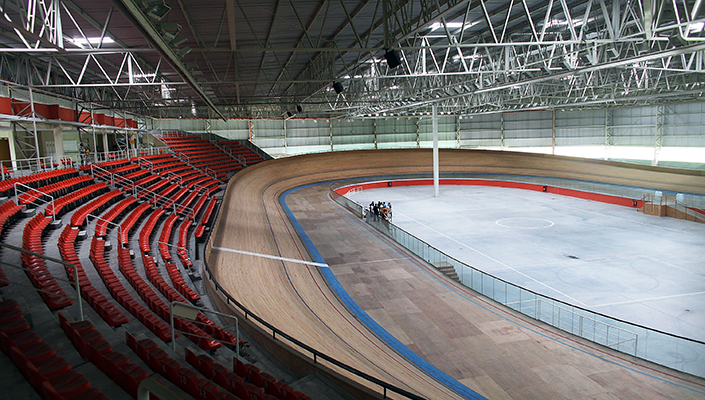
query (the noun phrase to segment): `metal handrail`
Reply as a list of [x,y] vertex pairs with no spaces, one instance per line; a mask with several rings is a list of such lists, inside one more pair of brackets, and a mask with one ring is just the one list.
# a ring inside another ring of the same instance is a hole
[[[236,342],[232,343],[218,339],[219,342],[229,344],[235,345],[238,350],[236,350],[236,358],[240,360],[239,349],[240,340],[239,327],[239,319],[234,315],[223,313],[203,307],[195,306],[187,303],[176,301],[172,301],[170,304],[170,318],[171,336],[172,350],[176,352],[176,344],[175,335],[177,330],[174,325],[174,317],[184,318],[192,320],[194,323],[201,324],[196,319],[195,315],[192,317],[186,313],[180,313],[184,310],[179,310],[179,308],[184,308],[196,311],[196,315],[199,312],[207,312],[233,319],[235,320],[236,328]],[[186,333],[192,336],[208,339],[214,339],[211,337],[194,335],[188,332],[178,331],[181,333]]]
[[[80,319],[82,322],[85,318],[84,315],[81,292],[78,269],[76,265],[66,262],[65,261],[27,250],[23,248],[0,242],[0,247],[4,247],[13,250],[39,257],[49,261],[55,262],[73,268],[74,272],[74,281],[72,282],[66,279],[56,277],[50,274],[46,274],[29,269],[24,267],[20,267],[5,263],[3,264],[0,261],[0,264],[30,272],[44,276],[49,276],[56,280],[72,283],[74,283],[77,294],[77,299],[79,310]],[[35,291],[43,292],[61,297],[63,296],[34,287]],[[70,298],[67,295],[66,298]]]
[[[19,198],[18,190],[18,186],[30,189],[30,191],[23,192],[23,194],[27,194],[34,198],[35,201],[41,201],[48,204],[50,203],[52,206],[52,220],[55,222],[56,218],[55,199],[54,196],[18,182],[15,182],[13,186],[14,186],[15,196],[17,205],[20,205]],[[35,192],[48,197],[52,200],[48,201],[42,199],[41,196],[37,196],[34,194]]]

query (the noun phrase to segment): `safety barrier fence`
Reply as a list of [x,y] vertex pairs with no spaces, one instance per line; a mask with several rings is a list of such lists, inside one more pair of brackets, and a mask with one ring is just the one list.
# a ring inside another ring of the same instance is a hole
[[[468,265],[448,255],[390,222],[381,219],[367,218],[368,210],[362,205],[339,193],[348,191],[339,189],[360,184],[351,184],[351,180],[332,183],[329,192],[334,201],[352,212],[377,230],[436,268],[452,266],[463,285],[499,303],[525,315],[572,334],[621,352],[680,371],[705,378],[705,342],[679,336],[621,320],[561,301],[518,286]],[[563,184],[573,189],[598,187],[603,190],[611,185],[592,183],[583,184],[577,181],[573,183],[563,180]],[[626,193],[637,193],[641,189],[622,187],[616,187]],[[553,186],[556,181],[549,181]],[[491,176],[496,180],[499,176]]]

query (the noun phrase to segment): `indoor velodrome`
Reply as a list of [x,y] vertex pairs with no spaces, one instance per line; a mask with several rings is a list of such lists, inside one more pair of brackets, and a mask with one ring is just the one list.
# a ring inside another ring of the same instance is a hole
[[705,0],[12,0],[0,2],[0,400],[705,400]]
[[[369,374],[426,398],[528,398],[699,398],[703,396],[703,379],[675,371],[584,340],[512,311],[449,279],[399,245],[374,232],[354,214],[330,200],[330,183],[343,180],[424,175],[431,173],[431,150],[391,150],[320,154],[286,158],[258,165],[235,177],[226,191],[223,207],[206,250],[208,265],[220,286],[252,312],[293,337]],[[441,150],[441,172],[448,174],[494,174],[539,176],[643,187],[657,186],[675,192],[703,194],[703,177],[698,173],[686,173],[599,161],[507,152]],[[703,371],[701,341],[684,351],[686,370]],[[371,384],[318,359],[316,365],[352,379],[374,390]],[[585,204],[581,210],[564,214],[576,218],[595,209]],[[703,231],[699,226],[683,230],[692,236]],[[696,236],[692,250],[702,250],[702,239]],[[626,275],[623,286],[639,285]],[[508,251],[496,257],[521,257]],[[393,217],[404,221],[403,208]],[[286,339],[280,339],[282,348],[290,346]],[[501,207],[497,198],[493,206]]]

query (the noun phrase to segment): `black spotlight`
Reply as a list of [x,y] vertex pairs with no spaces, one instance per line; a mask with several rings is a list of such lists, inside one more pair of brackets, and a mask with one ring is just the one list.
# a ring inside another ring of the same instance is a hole
[[303,109],[301,105],[297,105],[296,108],[297,109],[297,113],[302,113],[303,111]]
[[293,117],[294,114],[290,111],[287,111],[287,115],[289,118]]
[[401,60],[398,53],[397,53],[395,49],[390,49],[385,51],[385,58],[389,67],[389,68],[393,69],[401,65]]
[[343,86],[339,81],[335,81],[334,83],[333,81],[333,88],[338,95],[344,91],[344,87]]

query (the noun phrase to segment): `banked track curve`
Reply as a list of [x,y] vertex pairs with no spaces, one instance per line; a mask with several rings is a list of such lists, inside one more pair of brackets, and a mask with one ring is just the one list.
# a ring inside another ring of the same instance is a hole
[[[450,399],[461,397],[397,354],[356,319],[335,296],[320,273],[318,267],[236,253],[215,250],[211,247],[229,248],[240,251],[313,261],[281,208],[279,197],[287,190],[309,184],[333,180],[388,175],[431,174],[432,155],[430,150],[378,150],[317,154],[279,159],[251,167],[235,176],[228,185],[222,208],[206,251],[207,261],[216,279],[224,289],[251,311],[275,326],[314,348],[364,372],[427,398]],[[705,175],[699,172],[679,171],[573,158],[505,152],[457,150],[441,150],[441,173],[463,174],[470,173],[542,176],[657,188],[705,195]]]

